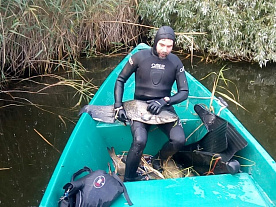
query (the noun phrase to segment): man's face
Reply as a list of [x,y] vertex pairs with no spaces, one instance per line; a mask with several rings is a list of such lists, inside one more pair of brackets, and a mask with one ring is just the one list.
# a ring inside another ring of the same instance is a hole
[[164,59],[166,58],[168,54],[172,51],[173,45],[173,40],[169,39],[160,39],[157,43],[156,50],[158,54],[159,58]]

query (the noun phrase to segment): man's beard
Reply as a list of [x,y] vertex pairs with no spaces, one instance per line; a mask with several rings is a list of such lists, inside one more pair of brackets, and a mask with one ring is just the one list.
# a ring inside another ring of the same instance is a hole
[[166,58],[168,54],[169,53],[158,53],[159,58],[162,59],[166,59]]

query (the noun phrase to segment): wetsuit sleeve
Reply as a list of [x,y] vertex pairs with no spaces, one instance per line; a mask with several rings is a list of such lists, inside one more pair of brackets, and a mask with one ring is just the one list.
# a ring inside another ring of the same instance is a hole
[[115,83],[114,94],[115,102],[114,107],[117,108],[121,106],[122,106],[122,102],[124,90],[124,86],[126,81],[128,80],[131,75],[137,68],[138,67],[137,64],[138,61],[136,60],[135,55],[131,57],[130,56],[129,60],[124,67],[120,73]]
[[187,78],[186,80],[185,70],[183,65],[179,59],[180,65],[179,63],[177,68],[176,75],[176,80],[178,92],[170,98],[170,100],[169,104],[171,105],[179,103],[187,99],[188,97],[189,90],[188,87]]

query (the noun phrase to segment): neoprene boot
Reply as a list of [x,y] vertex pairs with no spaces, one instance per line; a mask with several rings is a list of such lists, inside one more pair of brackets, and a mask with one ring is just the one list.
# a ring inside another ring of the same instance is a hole
[[160,157],[160,150],[152,159],[152,164],[153,168],[157,170],[161,173],[163,172],[163,161]]

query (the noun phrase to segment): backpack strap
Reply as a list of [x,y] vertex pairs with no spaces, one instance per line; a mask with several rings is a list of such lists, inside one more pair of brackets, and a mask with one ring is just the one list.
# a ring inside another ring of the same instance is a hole
[[84,168],[79,170],[75,173],[73,175],[71,179],[71,182],[75,180],[76,177],[84,172],[87,172],[92,173],[93,171],[93,170],[86,166]]
[[59,207],[73,207],[74,205],[75,200],[74,197],[80,190],[83,186],[83,184],[82,182],[74,181],[76,177],[83,173],[84,172],[90,172],[88,173],[94,172],[88,167],[84,167],[84,168],[79,170],[75,173],[73,175],[70,182],[64,185],[63,189],[65,190],[64,196],[61,197],[59,201]]
[[124,184],[115,172],[113,172],[112,175],[120,184],[123,188],[123,191],[125,198],[130,206],[134,205],[133,204],[131,201],[127,192],[127,190]]
[[82,186],[79,186],[79,182],[78,185],[75,185],[75,184],[71,182],[72,183],[69,183],[65,184],[63,188],[65,191],[64,195],[60,198],[59,203],[59,207],[73,207],[74,205],[74,201],[75,203],[74,197]]

